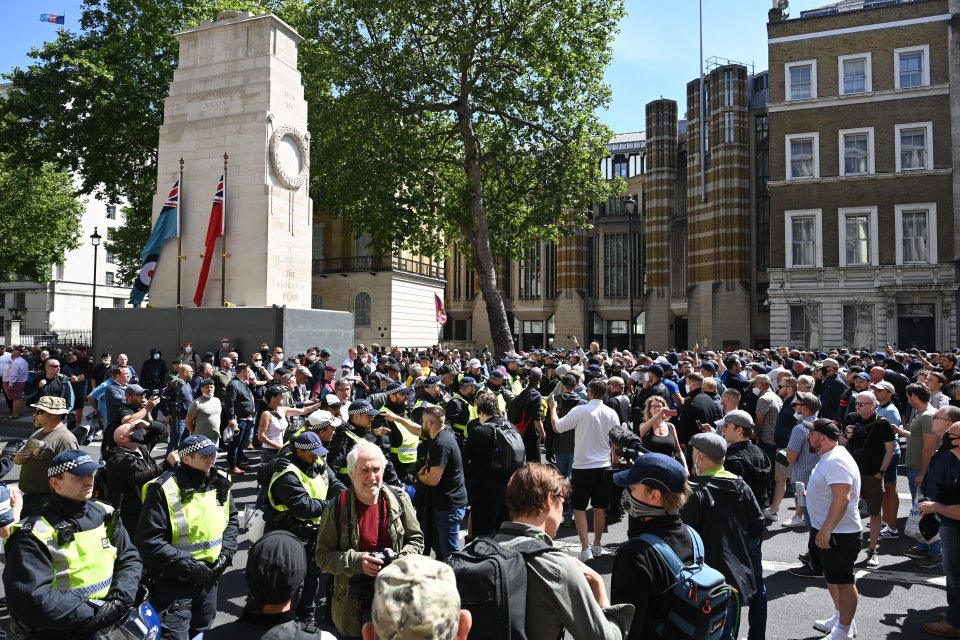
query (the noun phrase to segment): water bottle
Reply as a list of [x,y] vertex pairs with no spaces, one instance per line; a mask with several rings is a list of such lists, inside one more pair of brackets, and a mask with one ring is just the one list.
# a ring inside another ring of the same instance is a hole
[[805,507],[806,500],[805,491],[805,484],[799,481],[794,484],[795,498],[795,503],[798,508]]

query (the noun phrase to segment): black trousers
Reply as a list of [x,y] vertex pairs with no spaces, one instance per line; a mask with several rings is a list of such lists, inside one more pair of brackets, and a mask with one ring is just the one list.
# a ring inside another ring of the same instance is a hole
[[151,593],[151,603],[158,612],[161,623],[161,635],[164,640],[189,640],[212,625],[217,613],[217,582],[207,585],[199,586],[191,582],[160,578],[154,582]]

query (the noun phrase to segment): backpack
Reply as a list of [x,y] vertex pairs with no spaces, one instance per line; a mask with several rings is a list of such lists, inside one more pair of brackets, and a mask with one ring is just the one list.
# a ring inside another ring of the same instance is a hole
[[461,607],[470,611],[474,622],[468,636],[468,640],[526,640],[525,628],[527,584],[526,559],[554,549],[550,546],[532,538],[510,548],[505,547],[488,537],[478,537],[464,547],[461,551],[453,553],[446,561],[453,569],[461,602]]
[[[690,526],[686,526],[692,540],[694,551],[694,562],[685,566],[670,546],[662,539],[652,534],[643,534],[639,537],[658,553],[676,579],[669,589],[670,603],[667,619],[657,627],[657,637],[675,640],[721,640],[728,615],[739,616],[739,599],[736,590],[727,584],[722,574],[705,563],[703,542],[698,533]],[[739,617],[732,626],[732,637],[736,638],[739,631]]]
[[526,451],[522,436],[513,426],[508,423],[498,425],[491,424],[493,435],[493,448],[490,466],[492,470],[500,472],[504,475],[509,476],[515,471],[524,465],[526,461]]
[[[110,490],[108,480],[108,472],[105,466],[101,465],[94,471],[94,478],[93,493],[91,498],[113,505],[113,499]],[[118,511],[120,505],[116,505]]]

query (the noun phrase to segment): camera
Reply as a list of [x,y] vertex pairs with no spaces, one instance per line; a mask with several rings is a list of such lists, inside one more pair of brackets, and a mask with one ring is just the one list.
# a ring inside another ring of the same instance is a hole
[[389,547],[380,552],[374,552],[369,555],[382,561],[382,568],[386,567],[399,558],[399,554]]

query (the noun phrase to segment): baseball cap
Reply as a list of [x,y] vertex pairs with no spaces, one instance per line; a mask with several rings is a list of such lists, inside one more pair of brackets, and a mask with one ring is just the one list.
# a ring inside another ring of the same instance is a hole
[[198,435],[192,435],[183,439],[179,444],[178,451],[181,457],[192,454],[198,454],[206,456],[215,455],[218,450],[217,446],[206,436]]
[[715,425],[719,427],[729,423],[748,429],[753,429],[755,425],[753,420],[748,412],[741,410],[732,410],[724,415],[720,420],[715,421]]
[[[341,419],[330,412],[325,410],[316,410],[307,417],[307,421],[314,429],[321,429],[327,426],[339,427],[342,423]],[[337,397],[330,394],[327,400],[329,405],[331,399]],[[337,398],[337,404],[339,404],[339,398]]]
[[208,386],[213,386],[215,385],[214,380],[210,379],[202,379],[200,383],[199,387]]
[[470,360],[469,360],[467,364],[468,368],[479,368],[481,365],[479,359],[474,358]]
[[576,387],[578,383],[578,379],[573,375],[568,373],[561,378],[561,385],[568,387]]
[[477,381],[473,377],[469,376],[464,376],[460,379],[459,383],[461,387],[466,386],[477,386]]
[[300,365],[302,366],[298,366],[297,365],[296,372],[312,378],[313,377],[311,372],[310,371],[307,367]]
[[452,568],[446,564],[422,555],[409,555],[400,558],[381,570],[375,580],[371,618],[377,637],[395,640],[426,640],[454,638],[459,628],[461,600]]
[[803,423],[806,424],[810,424],[810,430],[818,432],[834,440],[839,440],[840,434],[840,430],[834,421],[824,418],[819,418],[811,423]]
[[[135,384],[128,384],[124,389],[125,395],[144,395],[146,391],[142,386]],[[208,382],[212,384],[212,380]]]
[[47,472],[48,478],[68,472],[77,477],[86,477],[92,475],[99,467],[85,451],[79,450],[68,450],[58,454],[51,459]]
[[832,358],[825,358],[821,363],[821,368],[825,368],[828,367],[838,369],[840,367],[839,363],[836,359]]
[[373,407],[369,402],[364,400],[365,401],[357,401],[350,404],[348,411],[348,415],[359,415],[364,414],[373,416],[380,415],[381,412]]
[[399,382],[393,381],[387,387],[385,391],[388,394],[405,393],[403,394],[411,393],[413,389],[405,386]]
[[701,363],[700,367],[702,370],[706,370],[715,373],[717,368],[714,362],[710,360],[706,360]]
[[889,382],[885,380],[881,381],[873,384],[872,383],[871,388],[880,390],[884,390],[892,394],[895,393],[895,387]]
[[871,378],[869,374],[865,372],[861,372],[856,375],[856,377],[869,382]]
[[423,386],[434,386],[440,384],[440,377],[433,375],[425,378],[423,382]]
[[293,444],[295,449],[304,451],[308,451],[322,457],[329,452],[323,445],[318,435],[312,431],[306,431],[293,438]]
[[768,375],[764,374],[758,374],[753,377],[751,381],[751,385],[758,383],[763,383],[771,386],[771,381]]
[[620,486],[628,486],[634,484],[643,484],[651,488],[674,493],[682,492],[685,484],[684,466],[673,458],[659,453],[650,453],[639,456],[631,468],[617,473],[613,477],[614,483]]
[[662,378],[664,374],[664,370],[662,366],[657,364],[655,364],[650,366],[647,370],[649,373],[661,378]]

